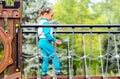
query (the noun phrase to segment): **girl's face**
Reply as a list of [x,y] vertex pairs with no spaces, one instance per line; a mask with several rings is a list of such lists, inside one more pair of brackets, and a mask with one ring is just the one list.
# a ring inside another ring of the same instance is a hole
[[49,13],[45,13],[45,16],[48,21],[52,20],[53,14],[54,16],[54,11],[52,9]]

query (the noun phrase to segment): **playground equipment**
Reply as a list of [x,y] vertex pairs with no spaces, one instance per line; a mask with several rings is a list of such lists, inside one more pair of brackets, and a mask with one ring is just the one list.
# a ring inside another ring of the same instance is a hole
[[[120,79],[120,73],[119,60],[119,56],[117,48],[116,35],[115,35],[116,33],[120,33],[120,31],[110,31],[110,28],[115,27],[120,27],[120,25],[79,25],[75,24],[71,25],[67,24],[69,25],[50,25],[49,27],[57,28],[58,27],[66,28],[67,27],[71,27],[72,29],[72,31],[57,31],[57,30],[54,32],[60,34],[58,33],[72,34],[72,50],[70,53],[69,48],[69,40],[67,41],[68,43],[68,47],[67,51],[68,51],[67,55],[68,63],[67,70],[68,68],[68,75],[64,76],[52,76],[54,77],[49,76],[45,77],[40,77],[39,75],[39,79],[41,78],[44,79],[51,79],[55,78],[60,79]],[[33,28],[44,27],[40,25],[23,25],[22,22],[22,0],[14,0],[14,4],[13,6],[9,6],[5,3],[7,2],[3,0],[4,1],[0,1],[0,38],[2,41],[4,45],[4,55],[1,61],[0,62],[0,79],[22,79],[22,71],[21,73],[22,67],[21,65],[22,61],[22,40],[22,33],[33,33],[37,34],[37,31],[22,31],[22,28],[26,28],[30,27]],[[107,64],[106,62],[106,67],[107,68],[103,69],[103,63],[102,61],[103,57],[107,56],[106,60],[107,63],[108,61],[109,60],[108,55],[109,57],[109,52],[110,34],[114,34],[114,38],[115,52],[115,56],[113,56],[113,58],[117,59],[118,76],[108,76],[107,71],[108,73],[108,63]],[[90,73],[90,68],[86,61],[87,57],[88,58],[91,60],[89,61],[99,59],[101,60],[101,67],[102,75],[100,76],[91,76]],[[83,56],[77,56],[74,52],[74,36],[77,32],[77,34],[82,34],[83,46],[84,53]],[[83,60],[84,58],[84,74],[81,76],[79,76],[73,75],[73,60]],[[91,58],[92,54],[93,56],[92,45],[92,35],[94,34],[98,34],[99,41],[98,45],[100,46],[99,51],[99,56],[94,58]],[[106,54],[104,55],[102,55],[101,46],[101,39],[100,34],[108,34],[108,49]],[[86,45],[84,39],[85,41],[85,34],[90,34],[90,53],[88,54],[86,54]],[[108,29],[108,31],[92,31],[92,27],[93,29],[95,27],[107,27]],[[74,29],[78,27],[82,27],[80,28],[87,27],[91,29],[88,31],[77,31]],[[5,75],[4,73],[6,70],[7,68],[7,72]],[[75,58],[72,56],[74,56],[78,59],[73,59]],[[38,66],[38,71],[40,70]],[[7,22],[5,21],[7,18]],[[5,26],[6,25],[8,26]],[[37,40],[37,37],[36,38]]]
[[[6,1],[4,0],[2,1],[0,1],[0,39],[2,39],[4,46],[4,55],[2,59],[2,61],[0,61],[0,79],[4,78],[4,70],[7,69],[7,73],[8,72],[6,75],[5,73],[6,77],[5,79],[15,79],[19,78],[20,79],[21,77],[21,61],[20,63],[21,59],[20,56],[22,51],[21,44],[22,40],[21,37],[22,39],[21,35],[22,31],[20,29],[21,18],[22,16],[21,17],[22,13],[21,14],[22,10],[22,0],[14,0],[14,5],[12,6],[7,5]],[[5,24],[5,19],[7,19],[7,21]],[[6,27],[4,26],[7,25]],[[5,29],[6,28],[8,29]]]

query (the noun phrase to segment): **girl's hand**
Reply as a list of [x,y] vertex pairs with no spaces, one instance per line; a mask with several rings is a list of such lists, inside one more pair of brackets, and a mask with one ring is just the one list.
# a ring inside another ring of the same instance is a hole
[[55,43],[59,45],[63,43],[59,40],[55,40],[57,41]]

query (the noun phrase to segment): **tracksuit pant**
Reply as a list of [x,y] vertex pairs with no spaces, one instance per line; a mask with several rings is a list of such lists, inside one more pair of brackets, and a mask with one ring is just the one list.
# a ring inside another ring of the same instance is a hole
[[57,54],[56,53],[56,52],[53,46],[49,40],[45,38],[40,38],[39,42],[38,40],[38,45],[41,50],[43,58],[42,67],[42,75],[47,74],[49,63],[50,58],[52,61],[52,63],[54,67],[56,72],[60,72],[60,62]]

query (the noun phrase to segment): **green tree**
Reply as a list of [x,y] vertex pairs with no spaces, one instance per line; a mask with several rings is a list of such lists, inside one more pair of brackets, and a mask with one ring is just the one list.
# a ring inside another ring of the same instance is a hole
[[90,8],[91,8],[90,4],[93,5],[90,1],[91,0],[83,0],[85,1],[79,0],[69,0],[63,1],[65,0],[59,0],[61,1],[57,1],[59,2],[55,4],[55,17],[60,23],[67,24],[99,24],[104,23],[104,19],[103,17],[99,12],[99,14],[95,12],[92,12]]
[[[105,1],[98,3],[92,5],[92,9],[95,13],[100,14],[104,17],[104,24],[119,24],[120,20],[119,21],[120,13],[119,7],[120,3],[119,0],[114,1],[112,0],[105,0]],[[102,20],[102,19],[101,18],[101,20]]]

